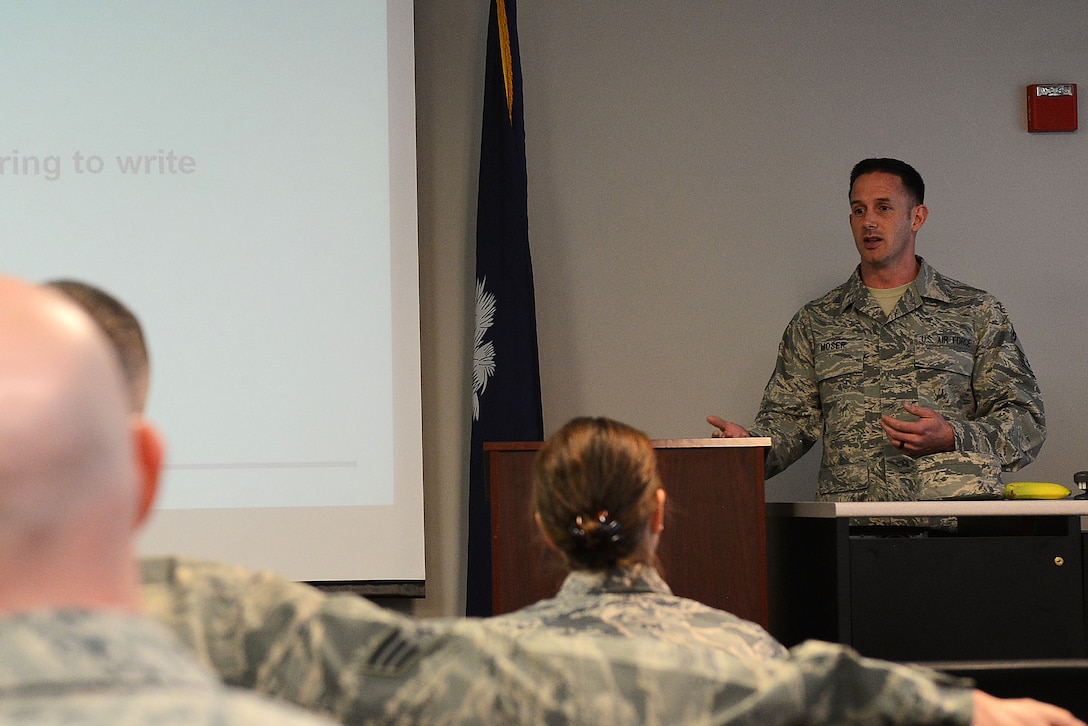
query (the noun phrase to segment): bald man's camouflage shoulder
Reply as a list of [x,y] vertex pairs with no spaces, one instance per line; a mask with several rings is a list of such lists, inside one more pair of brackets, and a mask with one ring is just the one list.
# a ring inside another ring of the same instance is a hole
[[863,659],[847,648],[831,644],[807,643],[786,658],[758,661],[738,658],[713,648],[687,647],[646,638],[562,634],[545,628],[513,636],[485,620],[466,619],[423,621],[389,612],[351,594],[329,595],[267,573],[255,573],[231,566],[169,558],[144,561],[145,598],[149,614],[169,624],[198,656],[220,672],[229,683],[253,688],[331,715],[349,724],[690,723],[719,724],[854,723],[969,723],[972,693],[965,685],[923,670]]

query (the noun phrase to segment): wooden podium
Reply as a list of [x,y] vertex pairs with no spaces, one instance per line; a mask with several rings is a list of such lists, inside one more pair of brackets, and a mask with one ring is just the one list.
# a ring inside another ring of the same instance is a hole
[[[665,528],[657,551],[664,577],[676,595],[691,598],[768,627],[767,572],[764,479],[764,454],[771,441],[765,438],[727,439],[706,439],[653,440],[663,485],[667,493]],[[543,442],[485,443],[492,521],[493,611],[498,615],[555,595],[566,573],[559,555],[547,547],[534,522],[531,501],[531,465]]]

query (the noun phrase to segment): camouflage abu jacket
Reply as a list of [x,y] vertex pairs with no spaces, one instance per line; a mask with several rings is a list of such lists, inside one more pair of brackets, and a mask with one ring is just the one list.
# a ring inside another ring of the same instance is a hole
[[207,669],[194,661],[160,623],[127,614],[70,610],[13,615],[0,618],[0,724],[113,726],[176,725],[237,726],[255,724],[271,726],[329,726],[333,723],[311,713],[237,689],[227,689]]
[[[862,283],[858,269],[846,283],[803,307],[788,325],[780,345],[778,359],[750,433],[773,439],[765,464],[768,478],[788,467],[823,436],[823,454],[818,481],[818,500],[873,501],[913,500],[1001,494],[1000,472],[1015,470],[1032,461],[1042,447],[1046,432],[1043,404],[1036,380],[1003,306],[989,294],[943,276],[918,257],[921,269],[890,315],[885,314]],[[878,422],[882,414],[903,418],[906,401],[934,409],[948,420],[955,433],[955,451],[914,457],[890,445]]]
[[594,633],[624,636],[647,635],[659,640],[684,645],[709,646],[747,659],[785,657],[787,650],[759,625],[693,600],[675,596],[656,570],[646,565],[637,564],[628,567],[595,572],[575,571],[568,575],[557,595],[516,611],[488,619],[491,626],[510,630],[512,634],[531,629],[544,629],[571,634]]
[[147,612],[170,626],[200,659],[214,666],[228,683],[254,688],[353,724],[502,724],[682,724],[771,726],[791,724],[968,724],[973,708],[970,684],[926,670],[866,659],[844,646],[817,642],[803,643],[783,658],[741,658],[713,647],[683,646],[640,635],[572,634],[548,627],[525,629],[514,638],[507,629],[479,619],[419,620],[391,612],[349,593],[330,595],[269,573],[214,563],[158,558],[142,562]]

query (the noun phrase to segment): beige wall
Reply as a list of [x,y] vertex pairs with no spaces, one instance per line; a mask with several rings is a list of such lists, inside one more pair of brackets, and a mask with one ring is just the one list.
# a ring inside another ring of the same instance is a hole
[[[1085,354],[1088,349],[1088,138],[1084,133],[1041,135],[1026,133],[1024,87],[1035,82],[1077,82],[1088,92],[1088,5],[1080,0],[1021,2],[947,2],[631,0],[521,0],[519,22],[525,90],[531,245],[534,257],[546,432],[577,414],[611,414],[661,438],[706,435],[705,415],[712,412],[749,422],[772,366],[780,333],[797,307],[847,278],[856,260],[847,225],[846,178],[851,164],[865,156],[897,156],[913,163],[927,180],[930,217],[919,238],[919,251],[945,273],[996,293],[1012,316],[1046,396],[1050,435],[1039,461],[1014,478],[1071,483],[1073,471],[1088,469]],[[398,607],[423,615],[453,615],[463,610],[474,217],[487,1],[416,0],[420,261],[428,598]],[[771,499],[808,498],[813,491],[814,456],[767,483]]]

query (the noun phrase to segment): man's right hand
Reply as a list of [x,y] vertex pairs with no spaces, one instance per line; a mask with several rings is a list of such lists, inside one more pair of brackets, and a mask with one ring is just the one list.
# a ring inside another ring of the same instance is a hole
[[973,691],[974,706],[971,726],[1084,726],[1084,722],[1066,710],[1060,707],[1026,698],[1016,699],[1000,699],[977,689]]
[[707,422],[719,430],[712,432],[712,438],[744,438],[750,436],[748,430],[738,424],[723,419],[717,416],[711,415],[707,417]]

